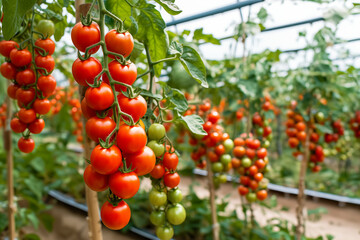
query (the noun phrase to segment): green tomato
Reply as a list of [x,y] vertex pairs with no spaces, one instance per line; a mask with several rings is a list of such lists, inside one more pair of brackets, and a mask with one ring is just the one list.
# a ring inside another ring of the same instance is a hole
[[309,164],[310,169],[311,168],[315,167],[315,163],[311,162]]
[[159,157],[163,155],[165,151],[165,149],[164,145],[159,143],[155,140],[151,140],[147,145],[150,149],[151,148],[156,156],[157,157]]
[[273,138],[273,134],[272,133],[267,136],[267,140],[271,141]]
[[160,140],[165,137],[166,131],[165,127],[161,124],[157,123],[155,123],[151,125],[148,130],[148,136],[150,140]]
[[166,216],[168,221],[173,225],[179,225],[183,223],[185,221],[186,217],[186,212],[184,207],[180,204],[176,204],[176,205],[169,207],[166,212]]
[[221,162],[217,162],[212,164],[212,168],[213,172],[221,172],[223,170],[223,166]]
[[265,173],[267,173],[271,171],[272,169],[270,165],[268,164],[267,164],[264,170]]
[[324,155],[325,157],[330,156],[331,152],[329,149],[324,149]]
[[149,199],[151,204],[156,207],[165,205],[167,202],[167,196],[165,192],[160,192],[154,188],[150,191],[149,195]]
[[324,122],[325,116],[324,117],[324,113],[320,112],[317,112],[315,115],[315,120],[320,123],[323,122]]
[[233,140],[229,139],[226,139],[223,143],[223,144],[225,148],[225,152],[229,152],[234,148],[234,144]]
[[169,81],[167,82],[172,88],[183,89],[189,89],[195,85],[197,83],[196,82],[187,72],[179,61],[176,61],[172,66],[172,70],[169,77],[170,77]]
[[241,162],[242,162],[242,166],[245,168],[249,168],[252,164],[252,162],[250,158],[243,158]]
[[256,134],[260,136],[262,136],[264,132],[263,128],[260,127],[256,129]]
[[36,27],[37,31],[43,34],[45,38],[46,37],[48,38],[51,37],[55,32],[55,28],[54,23],[50,20],[40,20],[37,25]]
[[340,157],[341,160],[345,161],[347,159],[347,155],[345,154],[341,154]]
[[263,125],[265,127],[269,126],[269,121],[268,120],[264,120]]
[[332,149],[331,151],[331,155],[336,155],[337,154],[337,150],[336,149]]
[[247,201],[250,202],[255,202],[257,198],[255,193],[250,192],[250,194],[249,192],[246,196]]
[[174,188],[176,189],[171,189],[168,193],[168,199],[170,202],[174,204],[177,203],[181,202],[181,201],[183,197],[181,190],[178,188]]
[[232,159],[230,154],[223,154],[220,159],[221,163],[226,166],[230,163]]
[[161,226],[156,229],[156,233],[157,237],[161,240],[168,240],[172,239],[172,238],[174,235],[174,231],[172,227],[171,226],[167,226],[163,225],[165,226]]
[[269,148],[270,144],[270,141],[269,140],[265,140],[262,145],[262,147],[267,148]]
[[267,178],[263,178],[259,183],[259,188],[264,189],[266,189],[268,186],[269,180]]
[[227,182],[227,178],[226,174],[223,174],[219,175],[219,182],[222,183],[226,183]]
[[156,226],[160,226],[165,224],[165,212],[163,211],[153,211],[150,215],[150,220],[152,224]]

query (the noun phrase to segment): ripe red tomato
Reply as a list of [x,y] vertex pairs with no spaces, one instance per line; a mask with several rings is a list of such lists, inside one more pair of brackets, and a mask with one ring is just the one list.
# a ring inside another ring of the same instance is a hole
[[176,170],[179,160],[179,159],[176,153],[172,153],[166,152],[163,157],[163,165],[166,169],[171,170]]
[[88,83],[93,84],[94,82],[95,77],[102,71],[102,66],[99,60],[93,57],[91,57],[86,60],[82,61],[80,59],[76,59],[73,64],[72,67],[72,73],[76,82],[81,85],[84,86],[88,86],[87,82]]
[[99,138],[105,141],[107,137],[113,130],[116,126],[116,124],[113,119],[109,118],[111,117],[100,118],[96,116],[89,118],[86,123],[85,128],[87,135],[90,139],[98,143],[99,139]]
[[220,114],[216,111],[211,111],[208,116],[208,121],[212,122],[210,123],[216,124],[220,118]]
[[0,42],[0,54],[7,58],[11,57],[10,56],[10,52],[14,49],[16,48],[14,47],[19,47],[18,43],[17,43],[14,41],[9,41],[3,40],[1,41]]
[[21,122],[26,123],[30,123],[34,121],[35,121],[36,117],[36,114],[34,110],[33,109],[29,109],[21,108],[18,113],[18,116]]
[[258,187],[258,182],[254,180],[251,180],[249,184],[249,186],[252,190],[256,190]]
[[263,189],[264,190],[259,190],[256,194],[257,198],[262,201],[263,199],[264,201],[267,197],[267,191]]
[[149,147],[146,146],[139,151],[133,154],[130,154],[126,156],[126,162],[127,166],[131,166],[133,170],[138,176],[142,176],[147,174],[151,172],[153,169],[155,165],[156,161],[156,157],[154,153]]
[[250,190],[246,187],[242,185],[241,184],[238,188],[238,191],[241,196],[245,196],[249,191]]
[[19,88],[19,85],[11,83],[8,87],[7,90],[7,94],[10,98],[15,99],[16,99],[16,93]]
[[30,64],[32,59],[32,55],[31,54],[27,49],[19,50],[15,48],[10,52],[10,57],[11,63],[18,67],[26,66]]
[[153,169],[150,173],[151,177],[156,178],[154,179],[159,179],[163,177],[165,173],[165,169],[163,165],[159,164],[156,164]]
[[12,130],[16,133],[21,133],[25,131],[27,127],[27,125],[19,120],[18,118],[13,118],[10,122],[10,126]]
[[16,77],[16,68],[12,63],[4,62],[5,63],[1,64],[0,71],[2,75],[3,76],[8,79],[11,80],[15,79]]
[[28,128],[30,132],[34,134],[38,134],[41,133],[45,126],[45,123],[43,119],[37,119],[35,120],[28,125]]
[[46,114],[50,111],[51,105],[50,101],[47,99],[37,99],[34,101],[33,108],[37,114],[41,114],[42,115]]
[[33,70],[31,69],[26,69],[22,71],[21,71],[16,74],[16,81],[18,84],[23,86],[35,83],[35,74]]
[[259,172],[255,174],[253,175],[255,176],[253,176],[256,181],[259,182],[263,179],[263,174]]
[[257,152],[253,149],[249,148],[246,149],[246,154],[248,158],[253,159],[255,157],[256,153]]
[[38,79],[38,84],[37,82],[38,87],[43,93],[46,97],[47,96],[51,95],[54,91],[56,87],[56,82],[55,78],[51,75],[47,75],[49,76],[40,76]]
[[144,148],[147,142],[147,139],[145,131],[142,127],[136,125],[134,126],[129,126],[125,124],[124,124],[120,126],[117,136],[117,143],[118,147],[122,150],[123,153],[128,154],[139,152],[140,150]]
[[222,135],[221,135],[217,132],[212,132],[209,137],[210,137],[210,140],[214,143],[216,144],[217,143],[221,141]]
[[88,106],[86,100],[86,98],[84,97],[81,102],[81,111],[83,115],[86,119],[88,119],[92,117],[96,116],[96,111]]
[[126,199],[131,198],[138,192],[140,185],[140,181],[138,176],[135,172],[123,173],[119,171],[118,171],[113,174],[109,176],[109,187],[112,192],[113,193],[117,196],[122,199]]
[[242,138],[238,137],[239,138],[235,138],[234,141],[234,145],[237,146],[242,146],[246,143],[245,142]]
[[[35,63],[37,67],[46,69],[47,73],[50,74],[53,70],[55,66],[55,62],[52,56],[50,55],[44,56],[44,57],[39,55],[35,57]],[[45,72],[44,70],[40,69],[39,68],[39,72],[42,74],[46,73]]]
[[[114,29],[108,32],[105,36],[105,41],[108,52],[109,51],[117,53],[123,55],[125,58],[130,55],[134,47],[134,41],[132,36],[128,31],[121,33],[118,32]],[[114,58],[114,56],[113,55],[109,55],[109,57]]]
[[[86,48],[90,46],[99,42],[100,40],[100,32],[98,24],[94,22],[89,25],[90,26],[85,26],[80,22],[78,22],[73,28],[71,32],[71,38],[73,43],[78,50],[82,52],[85,52]],[[96,53],[100,47],[101,46],[97,46],[88,51],[91,54]]]
[[204,130],[205,130],[208,134],[209,132],[210,131],[212,127],[212,123],[210,121],[206,121],[203,125]]
[[220,156],[224,154],[225,153],[225,149],[224,145],[220,144],[216,146],[215,149],[215,153]]
[[295,129],[296,127],[297,131],[301,132],[299,131],[305,131],[306,127],[306,124],[303,122],[299,122],[295,125]]
[[234,156],[239,158],[243,157],[246,153],[246,149],[242,146],[236,146],[233,150],[233,152]]
[[21,152],[28,153],[32,152],[34,150],[35,144],[34,140],[30,138],[26,138],[22,137],[18,140],[18,147]]
[[269,136],[272,132],[272,128],[270,126],[266,126],[265,128],[264,126],[263,137],[265,137]]
[[250,183],[250,177],[248,176],[240,176],[240,183],[243,185],[248,186]]
[[89,107],[95,110],[104,110],[108,108],[113,104],[114,100],[114,96],[111,88],[108,84],[104,83],[101,83],[99,87],[95,88],[88,88],[85,93],[86,102]]
[[18,100],[18,104],[20,107],[24,107],[28,105],[31,101],[32,102],[35,97],[35,89],[33,88],[25,89],[19,88],[16,93],[16,99]]
[[122,155],[120,149],[116,146],[114,145],[109,148],[103,148],[99,145],[97,145],[93,150],[90,157],[90,160],[93,167],[98,173],[106,175],[114,173],[122,166]]
[[212,151],[208,151],[207,156],[210,162],[217,162],[219,161],[219,157],[216,153]]
[[256,165],[258,169],[261,169],[265,167],[266,165],[265,161],[263,159],[259,159],[255,161],[255,165]]
[[178,173],[176,172],[173,173],[167,172],[164,177],[164,182],[165,186],[169,187],[170,188],[174,188],[178,186],[180,182],[180,177]]
[[291,137],[290,139],[289,137],[288,143],[291,148],[294,148],[298,146],[299,144],[299,140],[297,138]]
[[[147,104],[144,98],[140,95],[134,98],[129,98],[120,93],[117,97],[118,101],[121,111],[128,114],[132,116],[134,123],[138,122],[145,114],[147,110]],[[125,115],[124,117],[123,115],[124,119],[128,120],[128,119]]]
[[262,119],[260,115],[258,114],[254,114],[254,115],[252,119],[252,123],[255,125],[257,125],[261,126],[262,124]]
[[119,202],[117,206],[113,206],[112,204],[107,201],[104,203],[101,209],[101,219],[103,224],[110,229],[115,230],[119,230],[123,228],[128,224],[130,220],[131,214],[130,208],[126,202],[122,200],[123,201]]
[[253,166],[250,166],[248,170],[250,175],[254,176],[254,175],[258,173],[258,169],[255,165],[251,165]]
[[257,150],[257,154],[258,158],[262,159],[266,157],[267,156],[267,152],[266,148],[259,148],[261,149]]
[[[113,60],[108,65],[109,71],[111,76],[115,81],[124,83],[130,85],[131,85],[135,82],[137,75],[137,69],[135,64],[130,62],[129,61],[127,65],[123,65],[118,62],[119,61]],[[126,91],[126,87],[119,84],[115,84],[115,90],[119,92],[122,91]],[[104,82],[109,83],[109,79],[106,73],[102,75]]]
[[[35,45],[45,50],[46,53],[47,51],[47,55],[52,55],[54,53],[55,49],[55,45],[54,41],[49,38],[45,39],[41,39],[41,38],[35,41]],[[35,47],[35,51],[38,55],[40,51],[42,53],[44,52],[40,50],[36,48]]]
[[108,176],[106,175],[101,174],[95,171],[95,169],[91,166],[93,165],[88,165],[85,170],[83,175],[84,181],[88,187],[94,191],[98,192],[105,191],[108,187]]
[[306,132],[305,131],[301,131],[296,133],[298,134],[296,136],[299,141],[305,141],[306,139]]

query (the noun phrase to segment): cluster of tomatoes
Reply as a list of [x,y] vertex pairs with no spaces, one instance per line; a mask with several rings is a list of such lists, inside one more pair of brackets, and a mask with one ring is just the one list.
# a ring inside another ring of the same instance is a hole
[[[80,52],[91,54],[85,59],[79,58],[74,61],[72,68],[74,78],[77,83],[87,88],[84,97],[81,102],[81,111],[87,120],[85,127],[87,136],[97,144],[91,153],[90,162],[84,173],[84,180],[88,187],[95,191],[103,191],[110,188],[108,199],[101,208],[101,215],[102,221],[108,228],[116,230],[121,229],[127,225],[130,219],[131,213],[129,206],[123,199],[129,199],[136,194],[140,186],[139,177],[150,173],[155,166],[156,158],[154,151],[147,145],[147,137],[144,126],[140,119],[146,114],[147,106],[145,99],[140,95],[131,98],[121,91],[127,91],[127,86],[118,85],[113,86],[117,81],[131,85],[135,82],[137,74],[136,66],[132,63],[119,61],[117,55],[122,55],[124,59],[129,56],[134,46],[133,38],[129,32],[119,32],[115,29],[108,32],[105,37],[105,46],[110,55],[106,56],[115,59],[106,66],[110,73],[110,77],[103,71],[103,67],[99,60],[90,55],[96,53],[100,47],[99,43],[101,38],[99,26],[95,23],[85,25],[79,21],[71,31],[72,42]],[[102,77],[102,81],[98,78]]]
[[5,127],[6,119],[6,114],[7,106],[4,102],[0,107],[0,128],[1,128]]
[[356,111],[355,114],[356,115],[352,118],[351,118],[349,122],[350,128],[353,132],[355,137],[358,138],[360,138],[360,111]]
[[48,97],[52,95],[56,87],[56,81],[54,77],[50,75],[54,68],[55,64],[54,60],[51,55],[55,52],[55,44],[50,38],[40,39],[35,41],[34,49],[36,54],[34,61],[35,65],[32,65],[33,57],[30,51],[26,48],[21,48],[17,42],[4,40],[0,42],[0,53],[6,58],[6,62],[1,65],[0,70],[1,74],[6,78],[12,81],[7,90],[8,97],[16,100],[20,109],[14,118],[10,122],[11,129],[17,133],[23,133],[23,135],[18,141],[18,149],[26,154],[32,152],[35,146],[34,140],[30,137],[30,133],[35,134],[39,134],[43,130],[45,123],[41,116],[48,113],[51,107]]
[[332,121],[331,126],[333,130],[333,133],[325,133],[324,137],[324,141],[327,143],[331,143],[333,142],[335,143],[340,139],[338,138],[344,135],[344,127],[341,121],[341,120],[337,119],[339,120]]

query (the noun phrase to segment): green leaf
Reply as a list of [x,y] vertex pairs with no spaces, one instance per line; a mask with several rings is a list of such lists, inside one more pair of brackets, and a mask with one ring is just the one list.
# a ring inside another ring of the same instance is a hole
[[206,68],[204,63],[201,58],[201,57],[198,52],[194,49],[188,46],[183,46],[183,53],[180,58],[180,61],[183,66],[188,73],[201,84],[201,86],[205,87],[206,89],[208,86],[208,84],[206,80]]
[[32,234],[27,234],[21,239],[26,240],[41,240],[39,236],[37,234],[31,233]]
[[206,132],[203,128],[203,125],[204,121],[197,115],[188,115],[186,116],[181,116],[180,121],[184,123],[193,134],[200,135],[204,136],[208,134]]
[[2,232],[7,228],[8,224],[8,219],[6,214],[0,212],[0,232]]
[[149,97],[159,100],[163,99],[161,98],[163,97],[159,94],[155,94],[150,92],[146,90],[142,90],[141,93],[142,96],[146,96]]
[[129,27],[129,32],[133,35],[135,35],[138,31],[138,26],[137,22],[133,16],[130,16],[131,24],[130,29]]
[[154,0],[163,7],[166,11],[167,12],[172,15],[176,15],[182,12],[182,10],[180,10],[178,6],[175,3],[174,4],[172,0]]
[[39,218],[42,224],[43,224],[47,231],[51,232],[53,228],[54,218],[52,215],[45,213],[44,213],[40,215]]
[[4,15],[2,27],[3,27],[3,34],[5,39],[8,40],[10,39],[19,31],[25,15],[34,5],[36,1],[37,0],[4,0],[3,3],[3,9]]
[[263,7],[262,7],[257,14],[257,16],[260,20],[263,24],[266,20],[268,16],[268,14],[265,8]]
[[203,32],[203,28],[202,28],[194,30],[194,34],[193,39],[198,41],[200,40],[204,40],[204,42],[213,43],[211,44],[219,45],[221,44],[220,40],[216,38],[211,34],[204,34]]
[[40,157],[36,157],[31,161],[30,165],[37,171],[41,173],[45,172],[45,165],[43,159]]
[[316,129],[320,131],[322,133],[330,133],[330,134],[332,133],[332,129],[329,127],[324,125],[316,124],[314,125],[316,125]]
[[239,80],[237,86],[243,94],[249,97],[255,97],[257,88],[257,83],[255,81],[247,80]]
[[184,112],[187,110],[188,106],[187,100],[181,91],[177,89],[169,87],[170,86],[165,85],[164,90],[164,94],[166,98],[172,105],[173,106],[169,106],[170,108],[173,107],[173,109],[178,111],[180,112]]
[[30,176],[30,177],[24,180],[25,185],[27,186],[32,193],[34,193],[37,198],[38,199],[40,200],[41,199],[43,186],[42,182],[38,179],[33,176]]
[[[105,7],[111,12],[124,21],[125,19],[130,19],[131,13],[131,7],[126,1],[110,0],[105,0]],[[129,2],[133,4],[134,3],[132,0],[128,0]],[[127,21],[125,21],[125,25],[127,25]]]
[[182,44],[179,43],[175,41],[171,42],[171,43],[169,47],[169,51],[170,55],[183,54],[183,48]]
[[35,212],[29,212],[28,214],[27,212],[27,217],[30,222],[31,222],[35,229],[38,229],[39,225],[39,220],[36,215]]

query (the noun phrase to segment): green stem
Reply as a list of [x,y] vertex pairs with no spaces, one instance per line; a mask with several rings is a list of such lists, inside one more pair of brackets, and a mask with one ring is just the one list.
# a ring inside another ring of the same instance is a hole
[[153,65],[163,62],[177,60],[178,58],[179,57],[175,55],[175,56],[168,58],[163,59],[153,62],[152,61],[152,65]]

